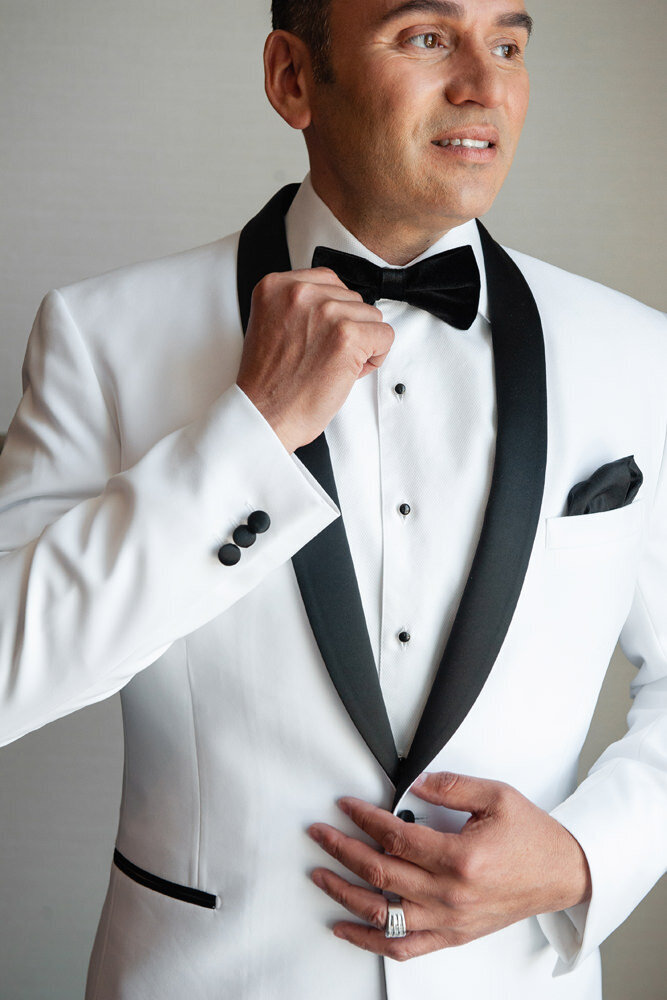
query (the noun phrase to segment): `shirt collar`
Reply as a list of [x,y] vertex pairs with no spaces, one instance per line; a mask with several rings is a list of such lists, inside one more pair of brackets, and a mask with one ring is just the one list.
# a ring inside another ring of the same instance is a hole
[[[368,249],[351,233],[344,227],[314,190],[309,172],[304,179],[286,215],[286,234],[292,269],[311,269],[313,253],[316,246],[320,245],[359,256],[383,267],[392,266]],[[453,228],[410,263],[414,263],[445,250],[468,244],[472,246],[480,272],[480,296],[478,310],[488,322],[488,298],[483,253],[478,229],[474,219]]]

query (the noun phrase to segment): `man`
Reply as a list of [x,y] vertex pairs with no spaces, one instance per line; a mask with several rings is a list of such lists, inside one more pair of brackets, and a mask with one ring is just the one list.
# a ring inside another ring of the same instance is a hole
[[[641,303],[496,244],[476,218],[488,210],[509,169],[526,111],[529,87],[523,56],[532,24],[519,0],[335,1],[274,4],[274,30],[265,48],[266,90],[272,105],[307,141],[311,172],[299,189],[281,190],[239,236],[49,293],[38,314],[27,354],[24,394],[2,458],[2,737],[4,742],[122,689],[126,758],[117,850],[89,971],[87,997],[440,997],[599,997],[598,944],[634,907],[663,871],[667,795],[665,733],[667,514],[664,319]],[[639,668],[629,734],[605,752],[589,778],[573,793],[576,759],[618,634],[626,653]]]

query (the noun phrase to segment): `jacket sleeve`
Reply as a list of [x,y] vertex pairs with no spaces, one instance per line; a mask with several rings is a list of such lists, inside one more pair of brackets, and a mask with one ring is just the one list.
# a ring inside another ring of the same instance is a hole
[[561,912],[538,916],[544,932],[560,956],[554,972],[559,975],[577,967],[629,915],[664,872],[667,864],[667,444],[666,440],[654,502],[648,520],[645,548],[641,558],[632,607],[620,635],[620,648],[638,670],[631,687],[633,702],[628,718],[628,732],[604,751],[575,792],[550,813],[575,836],[586,854],[592,877],[592,900]]
[[[112,398],[93,368],[91,357],[61,293],[52,290],[41,303],[29,340],[23,372],[24,394],[11,425],[0,461],[0,745],[118,691],[134,674],[157,659],[171,643],[225,611],[335,519],[341,512],[296,456],[290,456],[266,420],[236,383],[225,390],[201,417],[157,442],[134,466],[121,472],[120,439]],[[267,511],[272,523],[235,566],[223,566],[216,556],[219,548],[254,509]]]

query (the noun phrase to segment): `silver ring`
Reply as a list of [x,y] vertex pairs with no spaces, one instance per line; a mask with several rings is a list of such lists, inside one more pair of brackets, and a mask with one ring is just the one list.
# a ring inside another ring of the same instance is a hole
[[405,916],[402,906],[400,902],[388,902],[388,908],[387,919],[385,927],[385,938],[401,938],[407,935]]

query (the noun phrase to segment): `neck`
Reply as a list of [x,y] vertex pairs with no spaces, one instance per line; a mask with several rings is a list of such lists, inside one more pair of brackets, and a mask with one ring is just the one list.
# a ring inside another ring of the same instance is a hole
[[405,266],[427,250],[451,229],[467,220],[440,220],[440,228],[418,226],[414,221],[401,218],[381,207],[364,202],[358,205],[354,198],[325,183],[311,172],[311,183],[316,193],[342,225],[369,250],[391,265]]

